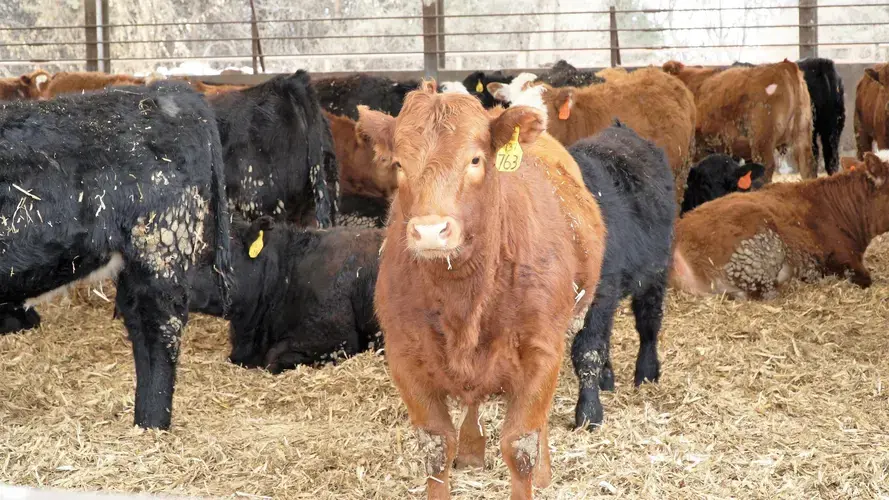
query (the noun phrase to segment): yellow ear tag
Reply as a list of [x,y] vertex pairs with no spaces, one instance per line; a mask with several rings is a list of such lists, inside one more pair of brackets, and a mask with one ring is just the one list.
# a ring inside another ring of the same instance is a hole
[[248,253],[251,258],[255,259],[259,255],[263,248],[263,231],[260,229],[257,239],[250,245]]
[[483,93],[484,89],[484,87],[481,81],[482,80],[478,80],[477,84],[475,89],[476,93]]
[[519,168],[523,156],[523,152],[518,141],[520,131],[520,127],[516,125],[512,137],[506,144],[497,151],[495,164],[498,171],[505,172],[514,172]]

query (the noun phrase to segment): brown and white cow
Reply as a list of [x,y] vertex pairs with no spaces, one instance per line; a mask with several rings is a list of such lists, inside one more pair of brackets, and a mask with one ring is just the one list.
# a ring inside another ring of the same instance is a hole
[[889,65],[882,63],[866,69],[864,74],[859,81],[856,88],[856,100],[854,120],[854,129],[856,141],[856,151],[858,159],[862,159],[866,152],[873,151],[875,142],[877,149],[889,149]]
[[871,277],[863,262],[863,256],[871,240],[889,229],[889,163],[872,153],[866,153],[863,166],[842,174],[796,183],[774,183],[759,191],[730,195],[707,203],[688,213],[676,226],[673,274],[671,280],[673,286],[697,295],[725,293],[740,298],[767,299],[776,296],[780,287],[790,279],[815,280],[827,275],[846,277],[861,287],[870,286]]
[[[502,111],[486,111],[475,97],[462,94],[438,94],[434,82],[424,82],[419,90],[409,93],[397,118],[359,106],[360,126],[379,150],[391,156],[398,171],[398,189],[393,200],[375,295],[375,307],[384,335],[389,369],[419,436],[426,464],[428,498],[450,498],[448,476],[455,455],[458,466],[484,464],[485,439],[477,408],[490,394],[503,393],[507,401],[507,417],[501,435],[501,453],[511,472],[513,499],[531,499],[532,483],[541,488],[551,481],[547,423],[564,350],[565,333],[574,314],[588,306],[597,286],[604,249],[605,229],[596,200],[564,170],[548,162],[534,152],[546,127],[546,117],[538,110],[521,106]],[[467,406],[458,437],[448,412],[448,396]],[[518,143],[524,156],[508,154],[498,170],[497,150]]]
[[737,66],[722,68],[689,67],[675,61],[665,63],[662,70],[682,80],[694,94],[697,108],[696,127],[696,159],[715,153],[724,153],[762,164],[766,167],[765,179],[769,183],[777,165],[777,152],[788,152],[804,180],[817,176],[812,155],[812,115],[810,97],[803,73],[796,63],[786,60],[779,63],[754,66]]
[[52,75],[47,84],[41,88],[38,98],[43,99],[50,99],[61,94],[100,90],[106,87],[120,85],[145,85],[145,79],[123,74],[109,74],[98,72],[60,72]]
[[489,91],[498,98],[505,98],[507,94],[513,104],[528,105],[544,110],[548,116],[548,132],[567,147],[580,139],[594,135],[612,125],[613,119],[617,118],[644,138],[653,142],[664,150],[675,179],[677,206],[682,202],[685,183],[689,172],[695,134],[695,108],[693,95],[681,82],[655,68],[642,68],[616,80],[581,88],[570,87],[554,88],[544,84],[530,83],[519,76],[510,85],[505,94],[503,84],[489,83]]

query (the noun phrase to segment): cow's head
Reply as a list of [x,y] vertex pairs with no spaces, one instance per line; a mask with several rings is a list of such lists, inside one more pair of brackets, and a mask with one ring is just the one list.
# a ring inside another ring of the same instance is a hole
[[510,103],[514,104],[518,96],[534,83],[538,79],[536,74],[524,72],[518,75],[508,83],[498,82],[489,82],[486,86],[489,93],[493,96],[495,100],[505,103]]
[[462,86],[466,91],[480,100],[486,109],[490,109],[496,105],[497,101],[488,89],[488,85],[492,83],[503,84],[507,84],[513,80],[513,77],[506,75],[499,71],[491,73],[487,73],[480,71],[475,71],[463,79]]
[[39,69],[29,74],[19,76],[20,88],[19,92],[21,99],[43,99],[48,98],[48,86],[52,78],[51,74],[44,70]]
[[702,204],[735,192],[746,192],[758,189],[764,184],[765,167],[757,163],[746,163],[741,165],[728,155],[714,154],[705,158],[690,170],[686,184],[687,185],[681,209],[683,214],[694,209]]
[[[342,195],[355,195],[373,198],[389,198],[397,188],[396,173],[389,156],[385,154],[376,154],[373,142],[367,134],[361,130],[356,122],[345,116],[339,116],[324,112],[329,122],[335,145],[337,160],[339,164]],[[359,106],[359,113],[366,108],[365,106]]]
[[423,259],[450,259],[472,251],[472,242],[498,221],[490,221],[488,216],[499,201],[500,176],[521,174],[498,172],[495,165],[496,152],[509,142],[518,129],[518,144],[525,147],[533,143],[545,129],[547,119],[537,110],[526,107],[513,107],[499,114],[486,112],[477,99],[469,95],[435,93],[435,82],[424,82],[418,90],[408,95],[401,113],[396,118],[364,108],[360,113],[360,126],[369,136],[379,154],[390,155],[397,170],[398,192],[393,202],[393,210],[400,212],[404,219],[403,234],[407,248],[416,256]]

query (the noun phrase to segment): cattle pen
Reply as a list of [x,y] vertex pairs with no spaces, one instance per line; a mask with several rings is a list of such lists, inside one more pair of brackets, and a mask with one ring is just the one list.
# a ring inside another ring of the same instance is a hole
[[[136,75],[186,75],[211,84],[253,85],[306,68],[314,80],[362,72],[402,80],[422,78],[459,82],[473,70],[539,71],[562,58],[583,69],[656,66],[672,59],[706,65],[773,62],[814,57],[831,57],[845,83],[846,123],[840,144],[841,155],[854,155],[855,84],[872,64],[889,61],[889,2],[856,0],[705,0],[697,3],[654,0],[493,2],[441,0],[284,2],[268,0],[210,1],[204,6],[177,0],[39,2],[30,7],[16,0],[0,7],[0,73],[15,76],[41,68],[54,72],[83,70]],[[0,337],[0,499],[79,498],[87,492],[109,493],[108,498],[211,498],[352,499],[425,498],[424,453],[378,346],[347,359],[274,373],[231,364],[229,321],[193,312],[182,339],[172,428],[165,430],[135,428],[133,350],[115,306],[115,285],[110,282],[74,287],[67,295],[39,307],[40,328]],[[667,293],[659,353],[662,374],[657,384],[631,384],[638,344],[630,302],[623,300],[615,315],[611,353],[617,389],[603,393],[604,425],[591,432],[573,429],[578,380],[566,355],[549,420],[553,482],[535,493],[535,499],[635,498],[889,498],[889,367],[889,233],[872,241],[864,258],[874,280],[867,289],[832,276],[814,283],[791,282],[775,300],[736,301],[725,296],[695,297],[672,289]],[[451,472],[451,494],[458,499],[502,499],[510,493],[510,476],[496,444],[504,420],[506,404],[495,397],[481,407],[479,422],[489,436],[485,467]],[[799,182],[799,174],[783,171],[775,182]],[[459,405],[450,404],[452,419],[462,419]]]

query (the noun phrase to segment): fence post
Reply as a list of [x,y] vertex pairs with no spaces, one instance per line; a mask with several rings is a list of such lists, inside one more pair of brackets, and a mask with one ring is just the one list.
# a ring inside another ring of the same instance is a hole
[[98,64],[97,23],[96,0],[84,0],[85,22],[84,20],[85,29],[86,71],[98,71]]
[[438,28],[438,0],[422,0],[423,32],[424,74],[426,78],[438,78],[439,59],[438,56],[438,37],[436,33]]
[[254,74],[258,74],[257,60],[259,63],[259,67],[264,74],[265,72],[264,56],[262,52],[261,41],[259,33],[256,13],[255,9],[254,0],[250,0],[251,16],[251,30],[252,44],[251,48],[252,56],[252,66]]
[[445,19],[443,16],[445,12],[445,0],[437,0],[437,13],[439,16],[437,19],[436,31],[438,34],[436,42],[437,43],[438,57],[438,69],[445,69],[445,32],[446,34],[445,25]]
[[111,73],[111,53],[109,20],[110,18],[108,0],[95,0],[97,12],[96,18],[101,29],[97,29],[97,58],[101,60],[101,65],[100,70],[106,73]]
[[817,0],[799,0],[799,6],[798,10],[799,16],[799,58],[818,57],[818,29]]
[[616,14],[616,10],[614,6],[610,6],[609,9],[610,31],[611,67],[621,66],[621,59],[620,52],[618,31]]

